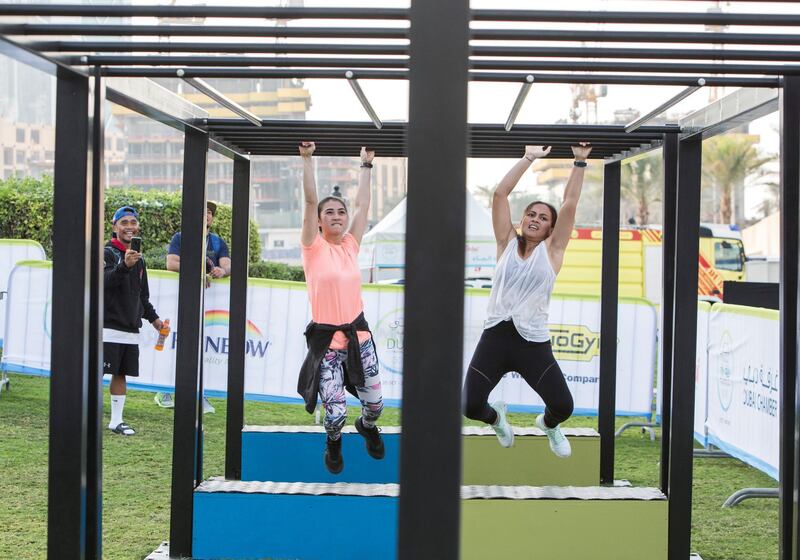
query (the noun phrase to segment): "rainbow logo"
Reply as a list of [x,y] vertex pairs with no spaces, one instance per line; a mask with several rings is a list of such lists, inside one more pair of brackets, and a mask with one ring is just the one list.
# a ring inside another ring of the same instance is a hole
[[[206,327],[221,326],[229,326],[230,314],[227,310],[210,310],[205,312],[204,317],[204,323]],[[263,334],[253,322],[247,319],[246,328],[247,333],[253,337],[264,338]]]

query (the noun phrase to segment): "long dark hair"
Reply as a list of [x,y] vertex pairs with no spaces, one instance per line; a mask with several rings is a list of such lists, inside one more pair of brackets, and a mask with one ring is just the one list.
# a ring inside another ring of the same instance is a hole
[[[526,215],[532,207],[537,204],[542,204],[548,207],[550,211],[552,219],[551,222],[551,232],[557,221],[558,216],[558,212],[556,208],[549,203],[542,201],[537,200],[532,202],[526,206],[522,216]],[[524,235],[519,234],[521,235],[517,235],[518,244],[520,248],[522,255],[524,256],[526,249],[527,242]]]

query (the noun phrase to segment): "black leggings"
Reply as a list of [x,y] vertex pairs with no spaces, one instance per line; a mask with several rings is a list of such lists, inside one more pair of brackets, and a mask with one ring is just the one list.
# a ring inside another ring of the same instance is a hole
[[488,396],[507,372],[516,371],[523,377],[530,387],[538,393],[546,405],[544,421],[548,427],[555,427],[571,416],[574,406],[572,397],[563,374],[553,355],[550,342],[533,342],[525,340],[517,331],[512,321],[505,321],[484,331],[476,349],[469,367],[464,388],[464,413],[469,418],[491,424],[496,421],[496,412],[488,403]]

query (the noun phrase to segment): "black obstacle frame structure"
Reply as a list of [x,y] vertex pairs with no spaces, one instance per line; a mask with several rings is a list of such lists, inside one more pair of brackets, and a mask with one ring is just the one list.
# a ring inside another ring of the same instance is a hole
[[[669,500],[669,559],[687,559],[690,545],[699,191],[702,138],[716,131],[691,132],[668,126],[643,127],[630,134],[612,127],[517,125],[508,133],[499,125],[466,125],[467,81],[521,82],[532,72],[537,83],[696,85],[700,73],[709,85],[781,88],[781,202],[782,218],[781,319],[781,367],[783,387],[797,387],[798,191],[800,172],[800,67],[762,63],[800,61],[798,51],[775,53],[754,49],[695,49],[470,46],[469,40],[524,40],[763,45],[800,45],[800,35],[749,33],[484,29],[485,21],[562,22],[664,23],[794,26],[800,24],[797,15],[583,12],[548,10],[469,10],[465,0],[436,3],[414,3],[412,9],[365,10],[357,8],[248,8],[217,6],[147,6],[1,5],[0,16],[119,16],[142,15],[348,19],[410,21],[410,28],[330,28],[217,26],[154,26],[71,24],[0,24],[0,52],[57,77],[54,262],[53,358],[51,392],[48,553],[51,558],[101,558],[100,479],[100,302],[102,294],[98,265],[102,243],[102,101],[104,97],[185,132],[185,154],[182,226],[185,245],[180,277],[171,529],[171,555],[191,555],[192,491],[202,476],[202,264],[205,194],[205,162],[209,148],[226,155],[234,161],[234,215],[228,408],[225,473],[230,479],[240,476],[243,415],[249,155],[295,154],[297,139],[320,136],[320,155],[350,155],[365,142],[386,155],[409,155],[409,175],[418,188],[409,190],[407,261],[415,264],[408,276],[406,367],[420,372],[436,368],[437,376],[407,376],[405,389],[401,471],[400,558],[411,558],[434,549],[441,558],[458,558],[460,458],[460,332],[464,320],[459,259],[431,260],[430,254],[461,254],[465,220],[457,185],[464,185],[464,157],[516,157],[525,143],[553,143],[555,157],[569,157],[569,143],[586,138],[596,145],[592,157],[606,159],[603,230],[618,232],[620,160],[662,144],[665,164],[664,308],[661,354],[664,396],[661,485]],[[390,123],[381,132],[364,123],[263,122],[258,129],[240,120],[184,120],[104,87],[105,77],[211,77],[343,77],[345,67],[325,68],[321,58],[258,60],[260,68],[234,57],[206,56],[219,52],[409,56],[371,65],[348,58],[356,79],[410,79],[409,125]],[[601,481],[613,483],[614,359],[616,351],[618,236],[605,234],[603,244],[601,323]],[[794,439],[800,436],[797,390],[784,391],[781,408],[780,557],[797,559],[800,515],[797,493],[800,457]],[[76,34],[318,38],[411,40],[411,44],[304,44],[258,45],[251,43],[137,43],[126,41],[42,41],[43,36],[71,36]],[[425,350],[443,331],[424,314],[432,309],[448,319],[454,335],[446,340],[450,365]],[[576,60],[530,62],[521,57],[645,58],[668,61],[659,64]],[[188,52],[189,57],[101,55],[93,53]],[[753,65],[708,63],[672,64],[669,60],[709,60],[755,60]],[[449,105],[427,94],[431,83],[453,100]],[[464,135],[448,133],[444,154],[437,130],[463,129]],[[430,412],[442,401],[454,405],[444,418]],[[85,233],[85,244],[68,246],[78,230]],[[36,38],[25,46],[16,42],[21,35]],[[423,56],[436,41],[437,58]],[[436,26],[443,13],[454,26]],[[440,207],[451,208],[442,227]],[[434,436],[427,429],[433,418],[439,428]]]

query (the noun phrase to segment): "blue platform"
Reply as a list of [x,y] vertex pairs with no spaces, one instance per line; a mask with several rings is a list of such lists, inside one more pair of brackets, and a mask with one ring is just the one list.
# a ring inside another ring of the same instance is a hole
[[[316,484],[226,481],[219,479],[201,483],[194,495],[193,559],[200,560],[242,559],[293,559],[332,560],[345,559],[392,560],[396,558],[399,486],[394,484]],[[531,558],[534,550],[537,558],[641,560],[666,560],[667,501],[659,490],[646,488],[589,487],[462,486],[461,558],[465,560],[493,558]],[[623,547],[618,539],[607,538],[624,526],[626,533]]]
[[[324,466],[323,457],[326,436],[323,428],[316,426],[247,426],[242,432],[242,481],[257,481],[325,483],[343,482],[384,484],[399,483],[400,427],[385,427],[382,433],[386,451],[384,460],[375,460],[367,454],[363,438],[351,427],[344,428],[342,437],[343,471],[338,475],[331,475]],[[563,430],[572,443],[573,455],[568,459],[559,459],[550,451],[547,439],[541,431],[535,428],[514,428],[516,438],[513,448],[500,448],[493,430],[487,428],[465,427],[463,431],[463,483],[469,485],[518,485],[541,486],[553,485],[590,486],[599,484],[599,436],[596,431],[584,428]]]

